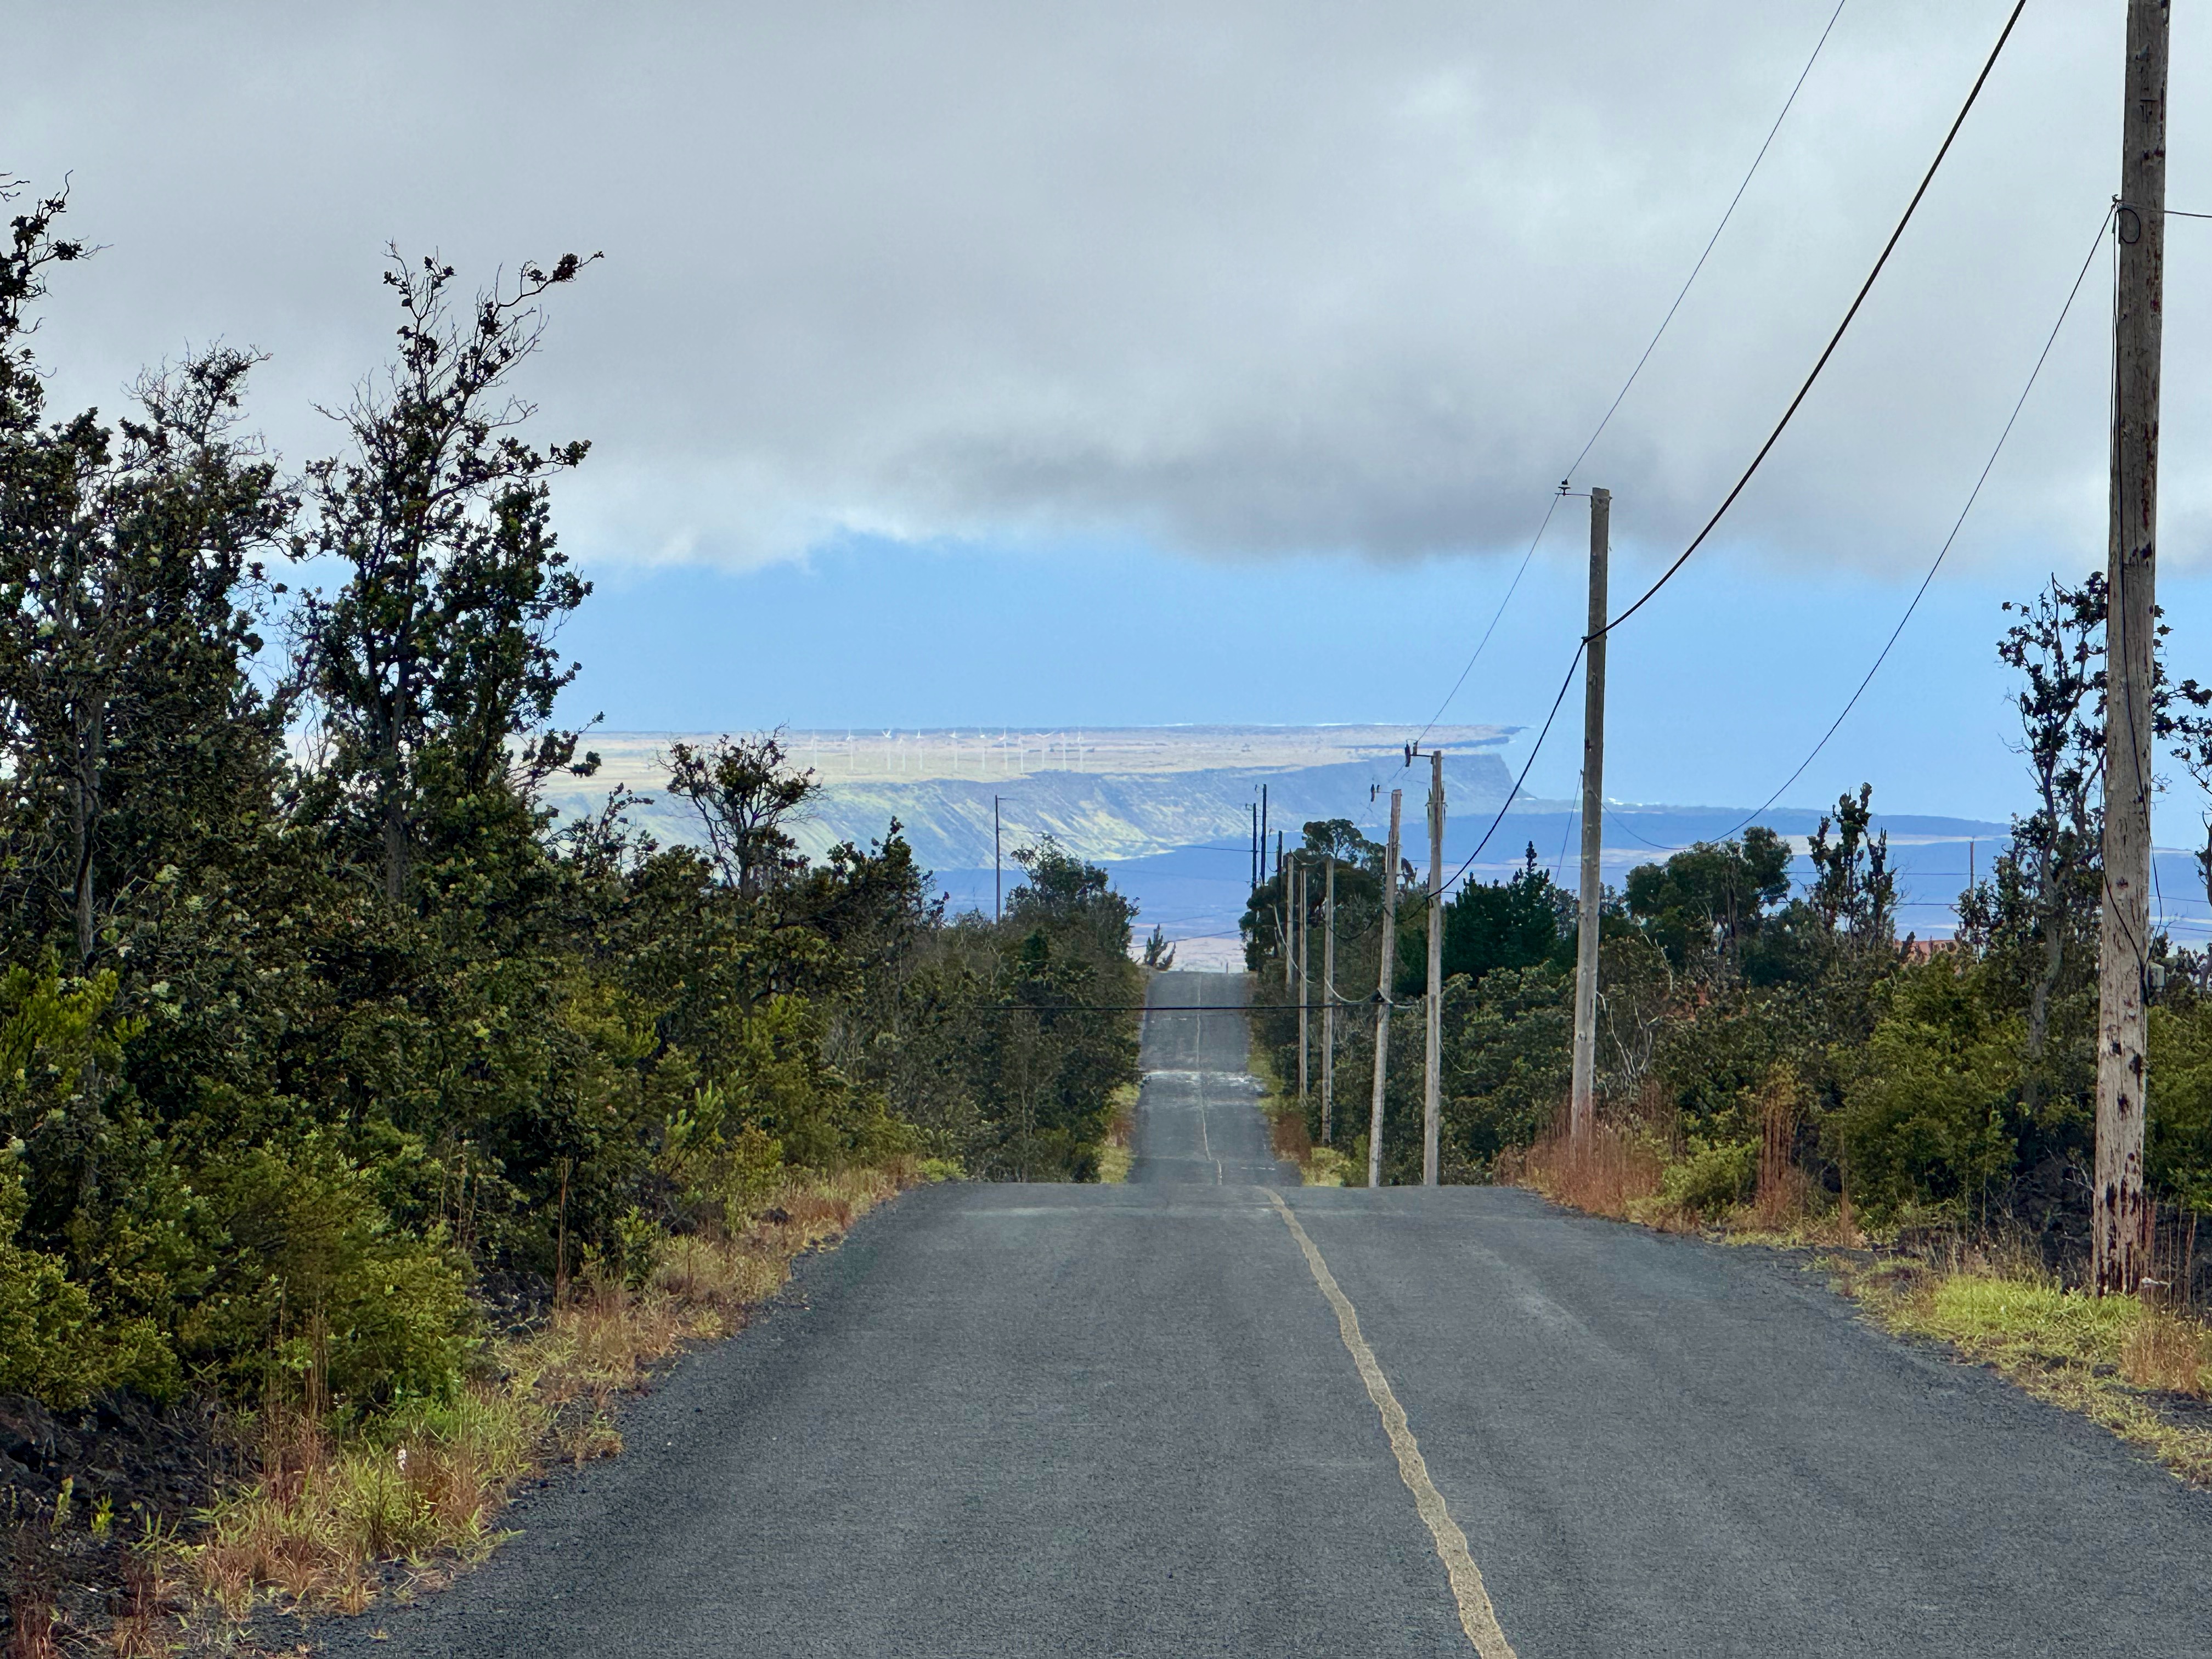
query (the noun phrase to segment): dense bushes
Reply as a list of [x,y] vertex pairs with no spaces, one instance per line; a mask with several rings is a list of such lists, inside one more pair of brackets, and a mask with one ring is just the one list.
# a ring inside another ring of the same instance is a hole
[[[1842,797],[1808,845],[1808,877],[1793,887],[1789,848],[1763,827],[1635,869],[1601,914],[1597,1079],[1602,1110],[1670,1214],[1717,1216],[1756,1198],[1767,1218],[1850,1208],[1860,1224],[2026,1230],[2055,1264],[2079,1254],[2086,1232],[2094,1085],[2096,811],[2092,799],[2099,589],[2057,584],[2008,630],[1999,651],[2029,682],[2019,699],[2039,808],[2021,820],[1988,876],[1960,897],[1959,937],[1929,946],[1899,938],[1887,838],[1873,828],[1870,789]],[[1446,1180],[1480,1180],[1549,1134],[1569,1090],[1575,904],[1535,864],[1534,851],[1510,880],[1463,889],[1445,906],[1442,1165]],[[2154,1197],[2195,1212],[2212,1202],[2212,1011],[2203,958],[2159,938],[2153,949],[2148,1170]],[[1342,823],[1309,824],[1303,857],[1340,860],[1336,1144],[1363,1161],[1369,1114],[1382,851]],[[1426,915],[1418,902],[1400,909],[1398,1015],[1386,1091],[1384,1179],[1419,1180]],[[1297,1075],[1297,1027],[1278,952],[1285,893],[1279,876],[1254,893],[1245,930],[1261,991],[1255,1029],[1281,1077]],[[1309,1091],[1308,1125],[1320,1139],[1320,1102]],[[1318,1084],[1319,1020],[1308,1074]]]
[[[339,412],[343,448],[290,476],[243,428],[252,354],[217,349],[145,380],[126,418],[49,418],[29,330],[46,280],[85,251],[59,236],[58,198],[16,216],[0,270],[0,1386],[69,1404],[116,1385],[355,1407],[451,1395],[475,1335],[469,1286],[485,1270],[544,1287],[587,1271],[639,1279],[671,1235],[732,1225],[781,1173],[921,1152],[989,1174],[1080,1180],[1093,1169],[1111,1090],[1134,1073],[1134,1018],[1067,1007],[1135,1000],[1127,906],[1097,871],[1043,847],[1001,922],[943,917],[898,830],[810,865],[784,828],[817,790],[770,737],[673,753],[672,793],[695,811],[699,847],[658,845],[629,823],[621,791],[591,820],[556,823],[538,786],[596,763],[554,708],[577,670],[554,649],[560,623],[589,597],[553,533],[550,488],[586,447],[534,442],[514,386],[540,337],[540,301],[586,268],[570,258],[469,299],[444,264],[392,260],[398,352]],[[319,586],[288,592],[293,561]]]

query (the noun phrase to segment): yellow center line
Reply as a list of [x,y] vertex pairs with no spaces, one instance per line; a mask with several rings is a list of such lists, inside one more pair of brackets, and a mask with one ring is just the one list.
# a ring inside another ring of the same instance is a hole
[[1433,1482],[1404,1412],[1361,1331],[1355,1309],[1336,1282],[1325,1261],[1289,1206],[1273,1189],[1263,1189],[1296,1240],[1321,1291],[1336,1315],[1342,1341],[1353,1359],[1391,1443],[1402,1479],[1433,1539],[1436,1550],[1447,1571],[1464,1632],[1481,1659],[1517,1659],[1499,1625],[1481,1575],[1468,1550],[1466,1538]]

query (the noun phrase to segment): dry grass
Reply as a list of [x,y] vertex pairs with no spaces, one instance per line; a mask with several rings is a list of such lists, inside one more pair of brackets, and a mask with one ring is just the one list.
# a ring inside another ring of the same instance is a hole
[[1965,1358],[1984,1364],[2033,1396],[2081,1413],[2152,1455],[2194,1485],[2212,1486],[2212,1427],[2159,1409],[2160,1398],[2212,1399],[2212,1328],[2189,1314],[2132,1297],[2100,1297],[2069,1289],[2002,1247],[1958,1248],[1942,1261],[1828,1261],[1839,1285],[1893,1332],[1942,1340]]
[[1555,1202],[1592,1214],[1680,1230],[1690,1221],[1662,1198],[1662,1185],[1667,1162],[1666,1146],[1637,1122],[1618,1123],[1600,1120],[1583,1145],[1577,1146],[1564,1126],[1558,1126],[1528,1148],[1500,1157],[1494,1175],[1498,1182],[1529,1186]]
[[1796,1121],[1795,1097],[1778,1088],[1768,1103],[1751,1201],[1702,1211],[1683,1197],[1678,1179],[1689,1164],[1677,1119],[1652,1088],[1644,1097],[1621,1110],[1599,1115],[1585,1144],[1577,1147],[1561,1114],[1551,1130],[1529,1146],[1501,1154],[1492,1172],[1495,1182],[1531,1188],[1564,1206],[1668,1231],[1703,1231],[1732,1243],[1854,1248],[1865,1244],[1847,1205],[1829,1204],[1790,1155]]
[[35,1589],[15,1593],[9,1602],[10,1630],[5,1659],[61,1659],[61,1650],[52,1633],[56,1620],[56,1609],[51,1597]]
[[1271,1146],[1276,1158],[1292,1163],[1299,1169],[1302,1184],[1309,1186],[1346,1186],[1354,1167],[1351,1160],[1335,1147],[1314,1146],[1307,1126],[1304,1105],[1278,1074],[1266,1055],[1256,1051],[1250,1057],[1250,1068],[1263,1087],[1259,1106],[1270,1127]]
[[[2083,1415],[2149,1453],[2191,1484],[2212,1486],[2212,1423],[2201,1412],[2160,1409],[2166,1401],[2212,1401],[2212,1327],[2191,1311],[2131,1297],[2099,1297],[2064,1287],[2028,1249],[2005,1242],[1953,1239],[1939,1249],[1909,1256],[1893,1253],[1820,1258],[1838,1285],[1893,1333],[1937,1340],[2034,1396]],[[1866,1243],[1847,1203],[1827,1204],[1791,1158],[1797,1103],[1785,1078],[1767,1091],[1754,1198],[1704,1218],[1674,1200],[1685,1154],[1674,1126],[1645,1103],[1619,1119],[1600,1119],[1586,1145],[1577,1148],[1561,1124],[1525,1151],[1499,1159],[1494,1179],[1534,1188],[1554,1201],[1587,1212],[1672,1231],[1700,1230],[1730,1243],[1863,1249]],[[2175,1282],[2189,1283],[2194,1233],[2175,1249]]]
[[1111,1115],[1098,1159],[1098,1180],[1103,1183],[1117,1184],[1126,1182],[1133,1161],[1133,1146],[1139,1085],[1128,1084],[1117,1087],[1109,1097]]
[[2124,1341],[2120,1359],[2120,1373],[2132,1386],[2202,1399],[2212,1397],[2212,1330],[2200,1321],[2166,1309],[2147,1306]]
[[1311,1160],[1314,1146],[1304,1112],[1295,1099],[1276,1097],[1282,1109],[1268,1112],[1271,1144],[1275,1156],[1303,1166]]
[[173,1652],[184,1633],[214,1613],[233,1624],[271,1604],[282,1611],[361,1613],[383,1594],[388,1564],[407,1563],[410,1588],[439,1583],[452,1565],[479,1559],[500,1541],[495,1522],[518,1483],[554,1462],[580,1463],[622,1450],[617,1407],[653,1368],[691,1343],[728,1334],[784,1285],[797,1255],[841,1237],[861,1214],[927,1176],[912,1158],[880,1166],[792,1178],[763,1200],[750,1224],[737,1237],[673,1239],[641,1290],[603,1278],[580,1283],[536,1332],[492,1345],[484,1366],[451,1403],[408,1402],[342,1437],[305,1412],[264,1412],[258,1422],[259,1480],[210,1512],[198,1542],[146,1552],[142,1590],[134,1590],[111,1641],[118,1654]]

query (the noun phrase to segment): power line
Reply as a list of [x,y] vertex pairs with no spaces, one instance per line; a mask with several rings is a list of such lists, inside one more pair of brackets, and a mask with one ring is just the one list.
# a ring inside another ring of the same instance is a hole
[[1656,582],[1626,610],[1606,624],[1602,631],[1608,634],[1643,608],[1686,563],[1734,504],[1778,441],[1837,349],[1924,197],[2024,9],[2026,0],[2018,0],[2004,28],[1914,195],[1839,325],[1795,397],[1741,477],[1694,538]]
[[[1911,201],[1829,343],[1778,422],[1734,488],[1686,549],[1644,593],[1599,631],[1607,635],[1639,610],[1680,569],[1733,504],[1775,445],[1836,349],[1910,222],[1988,79],[2025,7],[2026,0],[2017,0],[2002,33]],[[1543,745],[1592,635],[1579,641],[1563,683],[1514,787],[1476,848],[1446,885],[1447,890],[1462,878],[1486,846],[1512,805]]]
[[1839,17],[1846,0],[1839,0],[1774,122],[1716,228],[1652,338],[1589,439],[1564,476],[1569,482],[1597,441],[1645,366],[1718,241],[1789,112]]
[[1607,812],[1604,815],[1615,827],[1644,846],[1656,851],[1668,852],[1680,850],[1681,843],[1664,844],[1651,842],[1626,824],[1618,813]]
[[1560,489],[1553,494],[1543,519],[1474,651],[1452,687],[1416,740],[1425,740],[1455,697],[1482,653],[1516,592],[1572,476],[1597,442],[1654,353],[1735,211],[1810,73],[1848,0],[1839,0],[1711,237],[1650,339],[1599,422],[1564,475]]
[[1578,644],[1559,692],[1538,735],[1528,759],[1495,817],[1472,853],[1449,879],[1443,884],[1443,890],[1448,893],[1464,876],[1486,847],[1517,797],[1553,723],[1583,658],[1584,645]]
[[1760,806],[1720,838],[1725,840],[1739,833],[1772,806],[1819,756],[1856,706],[1891,652],[1943,563],[1984,486],[2051,353],[2102,243],[2113,211],[2109,206],[2102,215],[2095,237],[2021,391],[1962,508],[1902,617],[1850,699],[1805,758]]
[[1425,740],[1463,685],[1490,640],[1516,592],[1550,523],[1564,490],[1553,492],[1544,516],[1521,561],[1510,586],[1496,608],[1480,641],[1447,695],[1417,738],[1416,742]]
[[[1563,868],[1565,853],[1571,841],[1577,815],[1571,812],[1563,815],[1563,830],[1560,850],[1555,860],[1552,878],[1556,885]],[[1577,791],[1578,795],[1582,786],[1578,778]]]

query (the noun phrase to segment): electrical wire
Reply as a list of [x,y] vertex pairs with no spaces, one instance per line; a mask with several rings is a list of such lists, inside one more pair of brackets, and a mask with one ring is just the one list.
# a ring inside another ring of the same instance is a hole
[[1521,772],[1488,829],[1468,857],[1443,885],[1441,891],[1448,895],[1480,856],[1518,796],[1550,731],[1581,662],[1585,647],[1578,645],[1555,699]]
[[1731,839],[1766,812],[1819,757],[1856,705],[1898,641],[1946,559],[1976,503],[2043,369],[2103,241],[2114,210],[2106,209],[2088,252],[2008,418],[1962,508],[1892,634],[1838,714],[1796,769],[1759,805],[1719,839]]
[[1463,686],[1489,641],[1519,586],[1547,531],[1564,492],[1553,491],[1542,520],[1522,559],[1509,587],[1494,611],[1480,640],[1452,687],[1415,740],[1417,744],[1426,739]]
[[1563,477],[1570,482],[1610,422],[1653,353],[1729,222],[1811,71],[1843,10],[1846,0],[1839,1],[1724,213],[1655,334],[1589,439]]
[[[1839,0],[1711,237],[1650,339],[1597,425],[1562,477],[1569,482],[1594,447],[1649,362],[1725,230],[1807,80],[1848,0]],[[1467,665],[1415,741],[1425,740],[1464,684],[1513,598],[1566,489],[1565,482],[1552,495],[1544,518]]]
[[1598,631],[1607,634],[1637,613],[1671,580],[1704,543],[1745,489],[1797,412],[1842,341],[1918,208],[1996,63],[2027,3],[2018,0],[1999,38],[1914,195],[1834,333],[1782,416],[1726,497],[1680,556],[1640,597]]
[[1656,851],[1668,852],[1680,850],[1681,843],[1665,845],[1651,842],[1627,825],[1616,812],[1605,811],[1602,816],[1614,827],[1644,846]]
[[1476,847],[1443,888],[1448,893],[1473,866],[1502,823],[1540,751],[1589,643],[1599,635],[1607,635],[1647,604],[1686,563],[1740,495],[1782,434],[1838,348],[1928,191],[2024,11],[2026,0],[2017,0],[1999,37],[1904,213],[1838,326],[1782,417],[1723,501],[1681,555],[1629,608],[1579,641],[1561,686],[1516,784]]
[[[1557,884],[1563,870],[1565,854],[1572,835],[1577,813],[1571,812],[1564,815],[1562,839],[1559,853],[1555,861],[1553,872],[1553,884]],[[1578,775],[1577,794],[1580,791],[1580,783]]]

